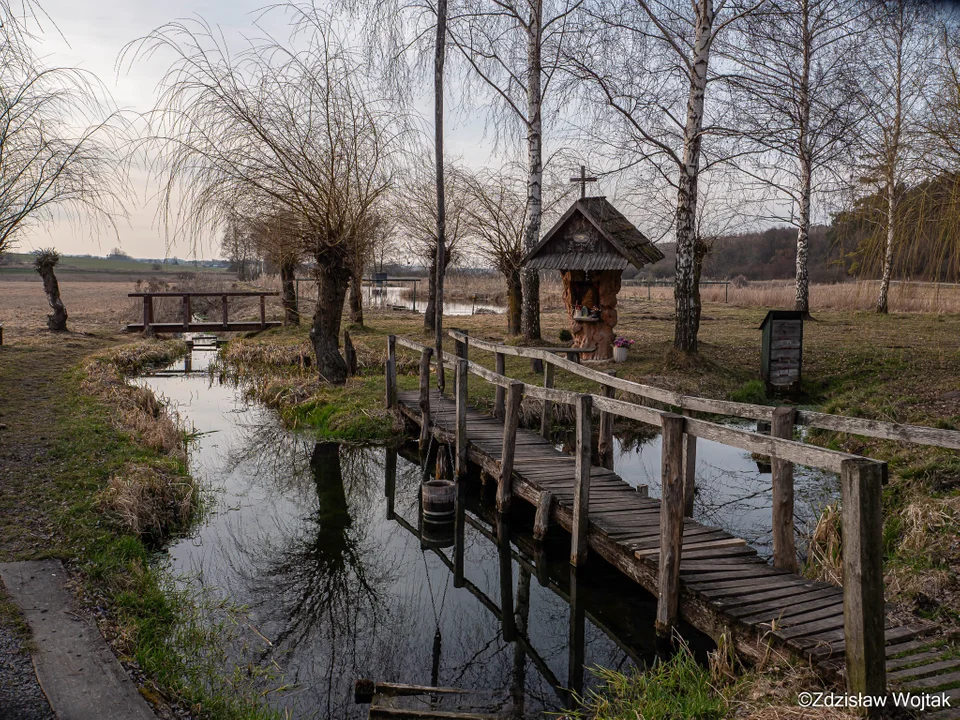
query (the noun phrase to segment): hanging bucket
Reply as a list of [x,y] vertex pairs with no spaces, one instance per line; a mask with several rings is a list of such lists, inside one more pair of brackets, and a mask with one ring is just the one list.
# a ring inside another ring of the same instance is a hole
[[441,523],[453,522],[455,513],[455,485],[453,481],[447,480],[430,480],[422,483],[421,490],[423,516],[424,522]]
[[433,522],[424,517],[421,526],[421,546],[424,548],[442,549],[452,547],[455,539],[455,524],[453,519],[443,522]]

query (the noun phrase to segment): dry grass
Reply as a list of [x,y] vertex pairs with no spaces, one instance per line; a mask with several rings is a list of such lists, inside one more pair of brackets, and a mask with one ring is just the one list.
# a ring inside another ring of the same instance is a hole
[[856,715],[837,708],[804,708],[799,706],[798,697],[801,692],[815,692],[824,690],[822,680],[808,667],[796,665],[777,672],[756,671],[751,673],[742,681],[730,703],[732,710],[729,716],[743,720],[852,720]]
[[154,539],[165,538],[186,527],[190,519],[196,499],[194,484],[183,476],[161,470],[155,467],[143,464],[129,464],[109,479],[107,488],[101,498],[103,507],[118,516],[123,525],[132,532],[142,537]]
[[804,569],[804,574],[812,579],[840,586],[843,578],[841,524],[841,517],[838,505],[834,504],[827,506],[821,515],[809,541],[807,565]]
[[[715,285],[704,285],[700,293],[705,303],[726,303],[735,307],[790,308],[794,305],[795,288],[792,280],[750,281],[743,287]],[[892,313],[960,313],[960,286],[917,283],[894,283],[891,288],[889,306]],[[871,311],[875,309],[879,286],[878,280],[827,284],[815,284],[810,287],[811,312],[834,310],[839,311]],[[651,287],[630,285],[621,290],[621,296],[644,300],[648,298],[663,301],[673,300],[673,288],[666,286]]]

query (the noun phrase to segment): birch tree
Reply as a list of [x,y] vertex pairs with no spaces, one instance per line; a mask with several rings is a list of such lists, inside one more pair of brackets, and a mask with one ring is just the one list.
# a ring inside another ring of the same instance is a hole
[[861,183],[883,197],[883,207],[879,217],[872,218],[878,231],[875,253],[880,259],[880,285],[876,308],[877,313],[887,313],[889,290],[897,246],[902,242],[899,203],[906,185],[917,181],[921,158],[922,124],[926,114],[926,95],[935,67],[935,38],[931,7],[909,0],[885,0],[873,7],[870,17],[872,28],[863,69],[865,123],[859,136]]
[[[528,251],[538,244],[542,228],[544,156],[544,106],[559,70],[571,18],[585,0],[471,0],[463,7],[461,20],[451,27],[451,41],[460,51],[475,78],[489,91],[498,110],[499,128],[508,134],[518,129],[525,138],[527,151],[527,190],[524,247]],[[524,339],[530,341],[541,339],[540,320],[539,277],[536,271],[523,270],[521,276],[523,289],[522,328]]]
[[646,167],[655,182],[665,182],[675,190],[673,225],[677,248],[675,268],[675,349],[685,354],[698,352],[699,310],[696,262],[698,187],[701,175],[729,157],[718,149],[704,154],[704,137],[724,135],[718,116],[708,119],[707,92],[717,79],[710,69],[711,56],[718,38],[729,26],[760,7],[758,3],[742,5],[730,0],[698,0],[688,3],[677,0],[621,0],[613,4],[599,1],[589,7],[589,21],[575,50],[567,56],[574,76],[590,82],[598,100],[607,106],[615,122],[612,134],[606,118],[601,119],[605,140],[614,157],[621,165]]
[[[809,314],[809,232],[815,191],[825,189],[832,172],[834,180],[850,163],[849,150],[855,129],[863,116],[858,100],[865,14],[860,0],[769,0],[764,12],[752,15],[743,25],[738,41],[730,46],[729,60],[740,64],[739,72],[730,76],[736,87],[735,106],[740,111],[736,124],[755,144],[759,151],[751,165],[741,164],[741,170],[763,187],[772,191],[770,218],[790,222],[797,227],[795,309]],[[784,215],[775,209],[785,201],[789,209]]]

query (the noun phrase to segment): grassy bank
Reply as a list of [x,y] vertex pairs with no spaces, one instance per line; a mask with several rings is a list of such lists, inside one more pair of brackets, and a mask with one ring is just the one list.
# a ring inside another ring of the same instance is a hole
[[[155,705],[179,707],[205,718],[269,718],[277,715],[263,708],[264,677],[245,673],[223,676],[222,655],[226,627],[205,623],[203,601],[177,589],[170,578],[151,561],[164,544],[188,529],[199,508],[199,494],[186,468],[187,431],[149,391],[126,384],[126,377],[154,365],[168,363],[186,349],[182,342],[145,342],[117,347],[108,339],[70,335],[6,348],[0,354],[0,397],[3,407],[18,408],[16,417],[5,416],[4,444],[18,449],[15,461],[4,465],[0,494],[0,510],[6,519],[0,530],[0,556],[4,561],[56,557],[66,563],[75,579],[79,602],[93,615],[122,662],[139,681],[142,695]],[[0,617],[8,626],[18,621],[8,605]]]

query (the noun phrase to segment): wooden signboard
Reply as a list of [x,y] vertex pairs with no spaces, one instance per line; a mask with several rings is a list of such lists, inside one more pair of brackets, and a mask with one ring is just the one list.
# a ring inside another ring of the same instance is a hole
[[800,391],[802,368],[803,313],[796,311],[769,311],[761,325],[762,338],[761,375],[767,386],[768,393],[780,395],[798,396]]

